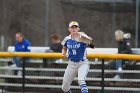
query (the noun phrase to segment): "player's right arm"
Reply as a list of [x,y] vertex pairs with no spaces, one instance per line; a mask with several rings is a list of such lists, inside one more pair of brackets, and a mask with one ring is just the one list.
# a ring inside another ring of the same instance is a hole
[[65,37],[63,41],[61,43],[63,46],[62,51],[62,55],[65,59],[67,51],[67,46],[66,41],[67,43],[67,37]]
[[63,46],[62,51],[62,56],[65,57],[66,57],[67,49],[65,46]]

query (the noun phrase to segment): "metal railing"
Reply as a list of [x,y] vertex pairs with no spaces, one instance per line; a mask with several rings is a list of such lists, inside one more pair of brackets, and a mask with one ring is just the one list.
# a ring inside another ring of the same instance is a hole
[[[25,93],[25,87],[33,87],[54,88],[61,88],[61,86],[59,85],[44,85],[36,84],[38,85],[30,84],[26,84],[25,86],[25,79],[46,79],[51,80],[53,79],[58,80],[62,80],[62,77],[52,77],[46,76],[42,77],[38,76],[25,76],[25,70],[30,71],[53,71],[64,72],[65,70],[66,69],[43,68],[25,68],[25,62],[24,57],[42,58],[62,58],[61,53],[36,53],[18,52],[0,52],[0,57],[23,57],[23,67],[21,68],[12,68],[12,70],[22,70],[23,73],[22,76],[8,75],[0,75],[1,78],[21,78],[22,80],[22,84],[6,83],[0,83],[0,86],[11,86],[22,87],[22,93]],[[87,54],[88,58],[100,58],[102,60],[101,65],[102,70],[94,69],[96,70],[91,70],[88,72],[101,72],[101,78],[87,78],[86,80],[88,81],[93,80],[97,81],[101,81],[101,87],[95,87],[89,86],[89,89],[100,89],[101,91],[101,93],[104,93],[104,90],[109,90],[113,87],[105,87],[104,82],[107,81],[113,81],[130,82],[140,82],[140,79],[120,79],[114,80],[116,79],[105,78],[104,75],[105,73],[118,72],[115,70],[105,70],[105,59],[118,59],[135,60],[140,60],[140,55],[120,54]],[[115,87],[114,90],[121,90],[130,91],[128,90],[139,91],[140,93],[140,88],[129,88],[125,87],[123,88],[119,87]],[[120,73],[139,73],[139,70],[124,70]],[[0,70],[5,70],[10,68],[0,67]],[[80,88],[76,86],[72,86],[73,89],[78,89]],[[74,79],[77,80],[77,79],[78,78]]]

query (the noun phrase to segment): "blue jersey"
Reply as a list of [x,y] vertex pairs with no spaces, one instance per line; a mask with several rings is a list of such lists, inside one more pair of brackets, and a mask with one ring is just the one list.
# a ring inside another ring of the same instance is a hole
[[78,42],[78,41],[72,39],[70,34],[69,36],[65,37],[65,38],[62,42],[61,44],[67,48],[68,50],[68,59],[74,61],[74,62],[78,62],[82,60],[86,60],[87,59],[86,56],[87,55],[86,50],[87,44],[82,42]]
[[15,51],[18,52],[30,52],[30,43],[27,39],[23,39],[23,41],[21,42],[17,42],[16,40],[15,47]]

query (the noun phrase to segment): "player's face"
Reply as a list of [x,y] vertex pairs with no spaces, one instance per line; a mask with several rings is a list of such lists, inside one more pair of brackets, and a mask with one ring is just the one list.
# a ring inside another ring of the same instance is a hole
[[69,30],[71,34],[77,34],[77,32],[81,29],[77,26],[71,26],[73,27],[69,27],[68,30]]
[[21,42],[22,42],[23,38],[20,34],[17,34],[15,35],[16,41]]

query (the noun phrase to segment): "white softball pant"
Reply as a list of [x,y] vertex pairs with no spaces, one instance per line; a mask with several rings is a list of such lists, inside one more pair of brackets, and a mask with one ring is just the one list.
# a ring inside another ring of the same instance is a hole
[[88,61],[84,62],[85,61],[75,62],[71,61],[69,62],[64,74],[63,80],[62,89],[64,92],[68,92],[70,90],[70,86],[72,82],[78,73],[78,82],[79,86],[83,84],[86,84],[85,80],[87,76],[89,69],[90,66]]

